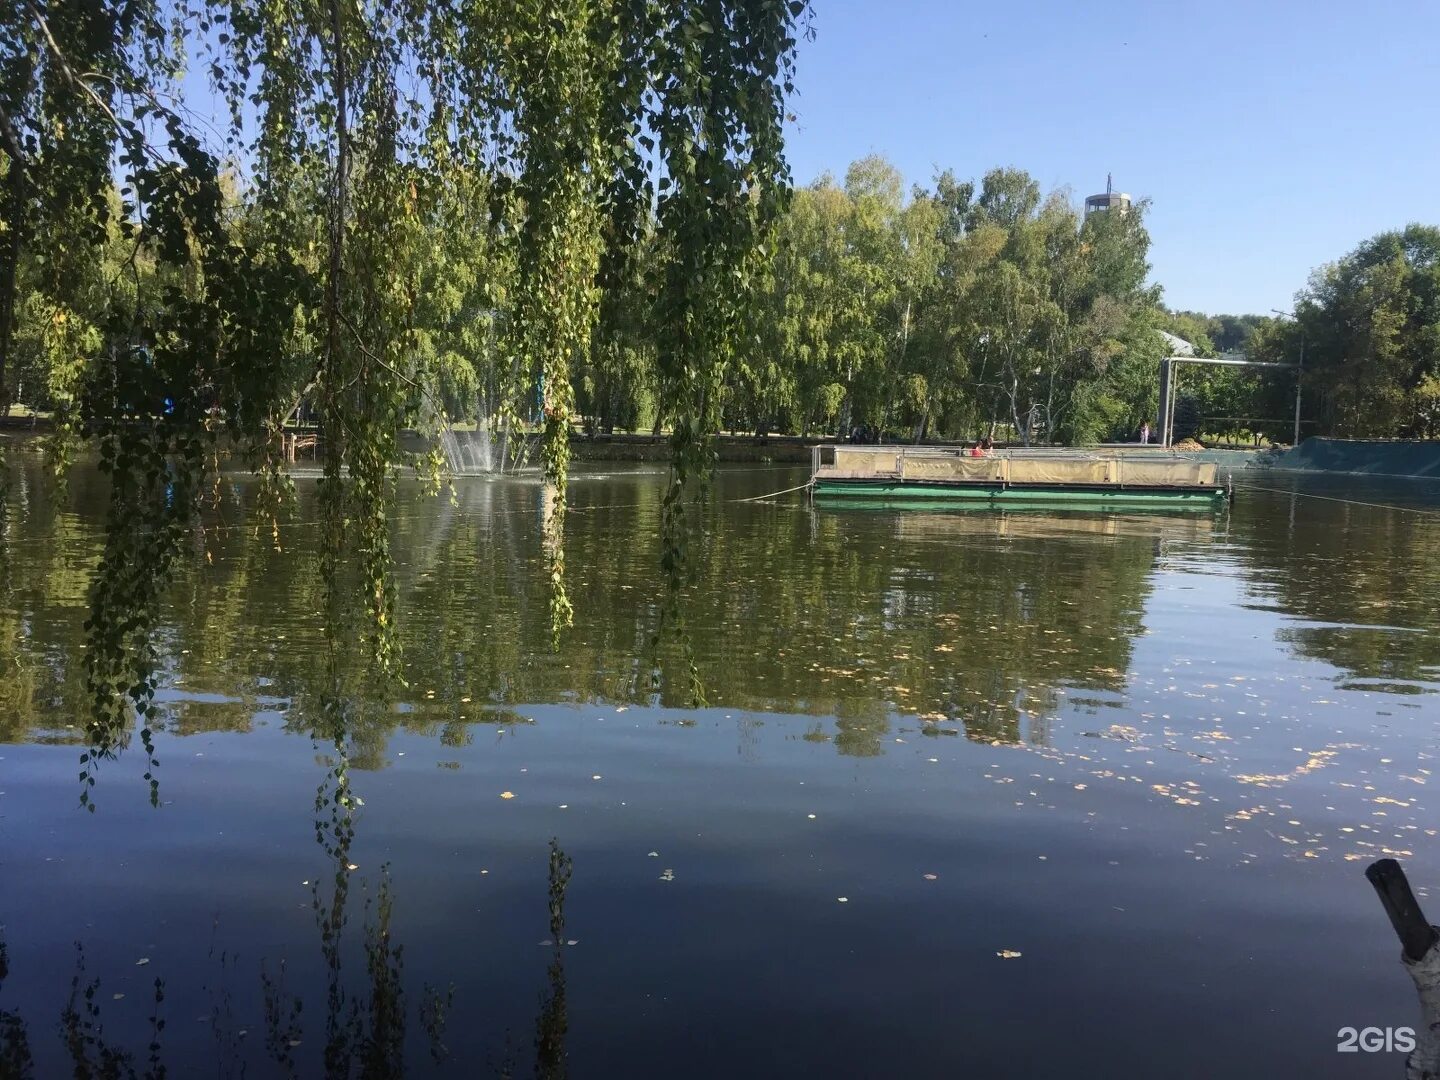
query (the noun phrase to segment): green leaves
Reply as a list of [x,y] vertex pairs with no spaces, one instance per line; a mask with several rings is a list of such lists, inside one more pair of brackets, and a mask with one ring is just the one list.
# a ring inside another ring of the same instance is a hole
[[1304,354],[1305,394],[1312,404],[1305,415],[1319,422],[1320,430],[1352,437],[1436,437],[1440,424],[1429,390],[1440,369],[1436,345],[1440,342],[1440,228],[1413,224],[1400,231],[1385,232],[1369,239],[1339,261],[1316,271],[1295,307],[1299,325],[1289,325],[1271,337],[1275,360],[1294,363]]
[[[687,496],[704,483],[713,435],[789,182],[779,136],[801,3],[695,0],[666,5],[615,0],[378,3],[138,0],[121,8],[25,5],[0,15],[0,90],[21,145],[6,147],[4,224],[21,248],[0,277],[0,370],[21,352],[57,415],[56,461],[64,461],[80,438],[95,442],[112,485],[105,551],[94,573],[86,664],[92,748],[82,763],[82,803],[91,803],[96,764],[122,751],[137,720],[156,802],[157,658],[152,637],[168,579],[205,510],[204,494],[224,444],[261,472],[273,546],[289,490],[286,468],[302,418],[323,448],[322,510],[329,627],[337,644],[358,610],[376,667],[399,673],[388,522],[396,466],[409,462],[437,479],[436,455],[403,452],[399,432],[495,412],[521,422],[538,399],[549,500],[544,537],[555,635],[571,622],[562,548],[576,383],[634,419],[642,399],[674,433],[675,485],[665,513],[666,576],[674,610],[684,578]],[[231,114],[219,132],[193,125],[183,104],[186,52],[212,77]],[[247,162],[244,180],[220,168],[227,159]]]
[[1074,439],[1094,436],[1099,422],[1089,403],[1097,392],[1127,394],[1130,409],[1141,410],[1148,387],[1110,381],[1112,359],[1153,363],[1143,344],[1158,295],[1148,286],[1143,204],[1108,228],[1082,223],[1064,198],[1042,199],[1034,180],[1018,170],[994,170],[977,186],[941,172],[932,192],[916,187],[906,199],[902,177],[882,158],[853,162],[841,187],[828,176],[795,193],[782,219],[780,250],[767,286],[766,312],[759,322],[762,360],[746,363],[742,417],[762,400],[771,423],[804,433],[816,428],[846,436],[857,427],[916,438],[974,438],[1003,423],[1019,438]]

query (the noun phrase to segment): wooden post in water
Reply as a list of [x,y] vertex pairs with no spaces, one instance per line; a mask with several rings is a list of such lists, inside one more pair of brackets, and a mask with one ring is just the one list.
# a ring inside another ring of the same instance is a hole
[[1366,876],[1376,891],[1402,945],[1402,961],[1416,986],[1422,1013],[1421,1027],[1416,1031],[1416,1047],[1407,1060],[1406,1080],[1440,1080],[1440,929],[1431,925],[1422,912],[1400,864],[1391,857],[1373,862],[1366,870]]
[[1404,950],[1407,961],[1414,963],[1422,959],[1431,948],[1439,931],[1426,920],[1411,889],[1407,878],[1399,863],[1394,858],[1384,858],[1373,863],[1366,869],[1366,876],[1376,891],[1390,919]]

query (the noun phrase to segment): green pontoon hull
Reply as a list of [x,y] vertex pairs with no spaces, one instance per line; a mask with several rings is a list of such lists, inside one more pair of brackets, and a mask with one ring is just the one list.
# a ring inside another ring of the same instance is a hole
[[1206,510],[1223,506],[1226,499],[1225,488],[1148,488],[1011,486],[848,480],[817,480],[813,491],[817,498],[893,503],[954,503],[974,507],[1051,506],[1078,509],[1140,508],[1189,509]]

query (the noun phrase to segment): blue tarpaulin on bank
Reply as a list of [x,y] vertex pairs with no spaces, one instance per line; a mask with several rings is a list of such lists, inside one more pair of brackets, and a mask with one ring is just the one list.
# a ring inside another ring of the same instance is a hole
[[1268,458],[1263,463],[1277,469],[1295,471],[1316,471],[1384,476],[1440,477],[1440,441],[1350,440],[1316,437],[1307,439],[1298,446]]

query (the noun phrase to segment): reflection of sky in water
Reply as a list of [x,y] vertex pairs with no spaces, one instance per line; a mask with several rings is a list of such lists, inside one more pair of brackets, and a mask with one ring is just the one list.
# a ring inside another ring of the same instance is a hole
[[[406,500],[397,515],[410,689],[357,709],[351,781],[361,799],[346,871],[355,893],[344,969],[350,1000],[366,1001],[361,905],[389,866],[411,1015],[432,987],[454,986],[446,1065],[434,1066],[417,1019],[404,1056],[415,1074],[499,1073],[510,1045],[525,1068],[547,979],[546,842],[556,836],[575,863],[566,909],[566,1045],[574,1075],[941,1075],[1052,1075],[1057,1048],[1036,1032],[1065,1031],[1064,1072],[1105,1076],[1164,1075],[1397,1075],[1398,1057],[1334,1058],[1338,1027],[1413,1024],[1416,1008],[1389,929],[1359,871],[1373,856],[1400,853],[1420,889],[1440,883],[1431,790],[1437,716],[1434,525],[1414,516],[1316,502],[1245,493],[1228,518],[808,512],[800,504],[719,506],[690,623],[712,707],[686,709],[677,651],[649,652],[659,598],[650,572],[659,475],[619,472],[577,485],[569,555],[578,625],[560,654],[547,652],[532,485],[467,483],[456,507]],[[213,570],[181,583],[166,625],[168,731],[160,743],[163,810],[148,809],[138,754],[103,767],[97,816],[76,812],[74,745],[80,715],[74,656],[92,522],[32,508],[15,533],[59,540],[17,549],[1,625],[16,743],[0,746],[0,916],[11,962],[0,1005],[27,1018],[42,1076],[63,1066],[52,1023],[70,991],[72,941],[83,940],[109,1032],[144,1032],[154,977],[167,979],[166,1062],[183,1074],[228,1055],[267,1072],[261,962],[305,1002],[294,1060],[315,1070],[324,1040],[325,966],[311,890],[335,871],[314,837],[312,805],[328,751],[306,738],[322,688],[317,589],[300,529],[286,557],[221,537]],[[719,477],[718,500],[786,487],[781,471]]]

